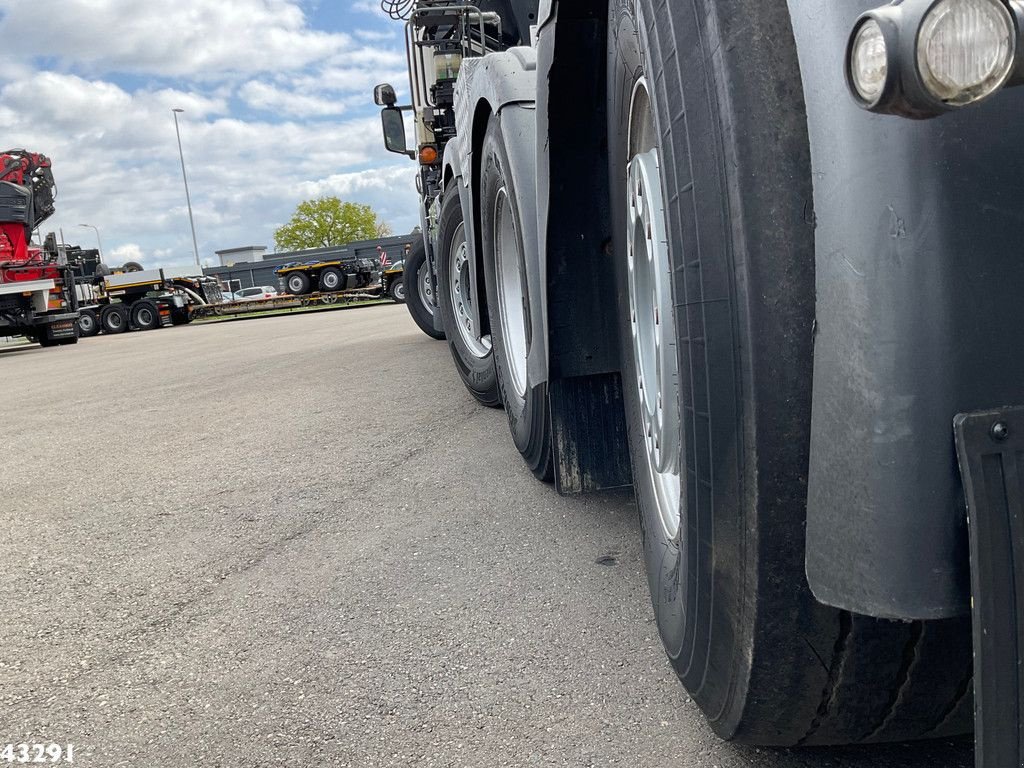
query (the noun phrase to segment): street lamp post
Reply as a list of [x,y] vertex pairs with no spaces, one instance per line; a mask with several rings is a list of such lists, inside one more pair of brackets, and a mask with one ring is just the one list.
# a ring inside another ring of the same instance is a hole
[[185,112],[180,108],[172,108],[174,119],[180,158],[191,230],[193,242],[195,262],[200,271],[202,270],[199,254],[191,200],[181,140],[178,116],[178,114]]
[[97,238],[99,258],[101,262],[103,261],[102,244],[100,237],[99,229],[96,226],[88,224],[78,224],[79,227],[94,229]]

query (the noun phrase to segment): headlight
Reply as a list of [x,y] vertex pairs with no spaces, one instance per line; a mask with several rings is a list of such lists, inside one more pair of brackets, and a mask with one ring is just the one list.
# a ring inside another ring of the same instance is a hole
[[1001,88],[1024,84],[1024,45],[1019,38],[1024,27],[1024,0],[893,0],[892,4],[869,10],[857,20],[847,44],[846,73],[850,90],[861,107],[875,112],[915,118],[928,118],[981,101]]
[[888,69],[888,55],[886,43],[880,26],[874,19],[868,18],[854,34],[850,55],[850,78],[859,96],[868,104],[875,104],[882,94],[886,81]]
[[960,106],[982,99],[1004,84],[1013,66],[1016,43],[1015,25],[1008,8],[997,0],[940,0],[925,16],[917,38],[917,66],[924,85],[934,97],[946,103]]

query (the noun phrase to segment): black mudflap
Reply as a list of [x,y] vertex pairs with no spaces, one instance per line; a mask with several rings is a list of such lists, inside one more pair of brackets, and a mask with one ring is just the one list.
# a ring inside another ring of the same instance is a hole
[[559,379],[549,382],[549,396],[551,409],[553,453],[556,489],[564,495],[631,486],[632,480],[623,406],[621,377],[616,373]]
[[978,768],[1024,768],[1024,740],[1021,717],[1024,712],[1024,668],[1021,661],[1024,650],[1024,497],[1024,407],[1009,407],[996,410],[958,415],[954,421],[957,452],[964,486],[969,517],[975,685],[976,762]]

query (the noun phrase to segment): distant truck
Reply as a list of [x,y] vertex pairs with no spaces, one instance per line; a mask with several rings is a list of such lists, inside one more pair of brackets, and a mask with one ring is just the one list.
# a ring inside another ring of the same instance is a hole
[[381,287],[381,265],[370,258],[315,260],[302,263],[285,264],[276,270],[282,292],[295,296],[302,296],[317,292],[324,293],[331,293],[361,289],[370,292],[379,291]]
[[58,250],[54,236],[48,237],[43,247],[32,247],[30,238],[40,224],[54,213],[55,188],[50,161],[46,156],[20,149],[0,153],[0,335],[22,335],[44,347],[77,343],[76,321],[78,317],[68,269]]
[[113,273],[100,262],[96,252],[70,249],[69,262],[75,275],[75,293],[79,308],[78,330],[81,336],[90,337],[100,333],[117,334],[132,330],[151,330],[165,326],[191,323],[194,307],[221,303],[223,299],[219,283],[214,278],[193,276],[191,268],[143,269],[135,263],[129,263]]

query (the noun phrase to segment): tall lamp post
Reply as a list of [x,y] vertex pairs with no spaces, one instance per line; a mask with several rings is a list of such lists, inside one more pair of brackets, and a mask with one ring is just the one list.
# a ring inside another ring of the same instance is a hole
[[201,273],[202,267],[200,261],[192,207],[182,146],[179,126],[178,115],[185,111],[180,108],[172,108],[174,119],[180,158],[191,230],[193,242],[195,262]]
[[98,252],[101,263],[103,261],[102,244],[100,237],[99,229],[96,226],[87,224],[78,224],[79,227],[94,229],[97,238],[98,248]]

